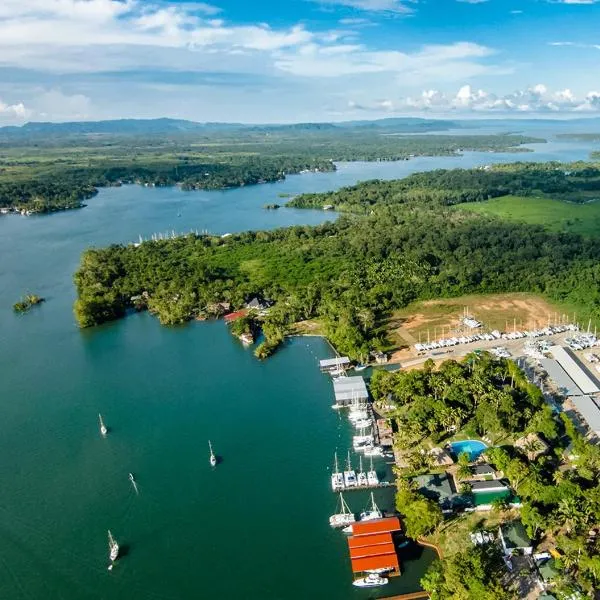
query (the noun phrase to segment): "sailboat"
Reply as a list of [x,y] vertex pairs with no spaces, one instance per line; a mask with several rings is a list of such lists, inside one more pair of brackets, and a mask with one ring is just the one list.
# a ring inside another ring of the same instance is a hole
[[362,521],[366,521],[383,518],[382,512],[376,504],[374,498],[373,492],[371,492],[371,504],[368,510],[361,512],[359,520]]
[[112,535],[109,529],[108,531],[109,551],[109,557],[112,563],[118,558],[119,554],[119,545]]
[[355,516],[350,510],[341,493],[339,495],[340,504],[339,502],[340,512],[333,514],[329,519],[330,526],[333,528],[338,528],[345,527],[356,521]]
[[211,466],[214,467],[217,465],[217,459],[213,451],[213,449],[210,441],[210,439],[208,443],[209,445],[210,454],[209,461]]
[[379,485],[379,481],[377,473],[373,466],[373,460],[371,456],[370,458],[370,468],[368,472],[367,471],[367,476],[368,486],[371,487],[375,487]]
[[108,430],[103,421],[102,415],[100,413],[99,416],[99,422],[100,432],[102,436],[106,436],[108,432]]
[[360,456],[359,459],[359,470],[357,474],[357,483],[358,487],[367,487],[368,483],[367,475],[366,474],[363,470],[362,460],[362,456]]
[[339,471],[339,467],[338,462],[337,453],[335,453],[335,464],[334,471],[331,476],[331,482],[332,488],[334,492],[343,490],[345,486],[344,483],[344,478],[343,473]]
[[350,454],[348,450],[347,466],[347,470],[343,473],[344,484],[346,488],[352,487],[356,487],[357,483],[355,471],[352,468]]
[[137,495],[138,492],[138,489],[136,480],[135,479],[133,473],[129,473],[129,479]]

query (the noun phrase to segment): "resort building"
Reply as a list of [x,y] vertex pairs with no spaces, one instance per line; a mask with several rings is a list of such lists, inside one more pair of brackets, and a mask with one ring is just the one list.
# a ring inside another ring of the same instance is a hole
[[498,478],[496,470],[490,465],[486,463],[482,464],[475,465],[471,467],[472,479],[476,481],[480,481],[493,480]]
[[529,434],[516,440],[514,446],[526,454],[529,460],[531,461],[548,452],[549,448],[548,444],[544,441],[535,433],[529,433]]
[[516,553],[521,553],[527,555],[533,554],[533,545],[521,521],[513,521],[508,523],[502,524],[499,528],[499,537],[503,550],[505,556],[510,556]]

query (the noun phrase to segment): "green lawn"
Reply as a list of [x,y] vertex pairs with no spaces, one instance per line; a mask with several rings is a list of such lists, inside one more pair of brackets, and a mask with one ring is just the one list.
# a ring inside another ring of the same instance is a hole
[[578,233],[585,236],[600,236],[600,202],[592,202],[588,204],[576,204],[548,198],[532,197],[505,196],[484,202],[460,204],[455,208],[480,214],[484,214],[527,223],[542,225],[553,231],[561,231]]

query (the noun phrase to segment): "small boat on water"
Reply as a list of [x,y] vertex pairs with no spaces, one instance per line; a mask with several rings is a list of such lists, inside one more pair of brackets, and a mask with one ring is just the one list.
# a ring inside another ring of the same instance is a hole
[[134,473],[129,473],[128,477],[137,495],[138,491],[137,483],[133,474]]
[[105,425],[101,414],[99,414],[99,422],[100,432],[103,437],[105,437],[107,435],[108,431],[107,427]]
[[112,535],[109,529],[108,531],[109,551],[109,557],[111,562],[116,561],[119,555],[119,545]]
[[343,497],[342,492],[339,495],[339,505],[338,512],[330,516],[329,523],[332,528],[342,528],[347,526],[356,521],[355,515],[350,511],[348,506]]
[[339,471],[339,467],[338,462],[337,453],[335,453],[335,461],[334,471],[331,476],[331,483],[333,491],[335,492],[343,490],[345,486],[344,483],[344,478],[343,473]]
[[373,466],[373,459],[371,455],[370,460],[370,468],[368,472],[367,471],[367,476],[368,486],[370,487],[374,487],[379,485],[379,481],[377,473]]
[[352,467],[350,455],[350,452],[348,451],[347,465],[346,470],[343,474],[344,482],[345,487],[348,488],[352,487],[356,487],[357,483],[356,474]]
[[387,584],[389,580],[386,578],[381,577],[378,573],[371,573],[363,578],[355,580],[353,583],[354,586],[359,587],[374,587],[383,585]]
[[377,519],[381,519],[383,515],[381,511],[375,502],[373,492],[371,492],[371,503],[368,509],[360,513],[359,521],[367,521]]
[[[373,493],[371,493],[371,503],[369,507],[360,513],[358,521],[362,522],[372,520],[379,519],[383,517],[383,515],[381,511],[375,503]],[[347,534],[353,534],[353,525],[351,524],[343,529],[343,532]]]
[[372,424],[371,420],[367,418],[368,419],[362,419],[356,420],[352,423],[356,429],[364,429],[368,428],[372,426]]
[[366,364],[359,363],[353,367],[356,372],[360,372],[366,370],[368,367],[368,365]]
[[366,473],[363,471],[362,458],[362,457],[363,456],[359,457],[359,470],[357,473],[357,483],[358,487],[365,487],[368,485],[368,481]]
[[209,462],[212,467],[215,467],[217,464],[217,459],[215,454],[214,454],[211,442],[210,443],[210,439],[208,442],[210,453]]
[[373,446],[371,442],[367,447],[363,448],[363,449],[365,456],[370,457],[377,456],[381,456],[383,455],[383,451],[381,447],[379,446]]

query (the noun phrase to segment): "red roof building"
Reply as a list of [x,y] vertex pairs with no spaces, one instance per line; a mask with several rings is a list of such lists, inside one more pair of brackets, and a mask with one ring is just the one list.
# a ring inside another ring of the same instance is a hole
[[242,310],[230,313],[224,316],[224,320],[228,323],[229,323],[242,317],[246,316],[248,311],[245,309]]
[[391,533],[401,530],[400,521],[396,516],[377,520],[353,523],[353,536],[348,538],[348,543],[353,573],[362,573],[370,570],[383,569],[390,569],[390,575],[400,575],[400,565]]

